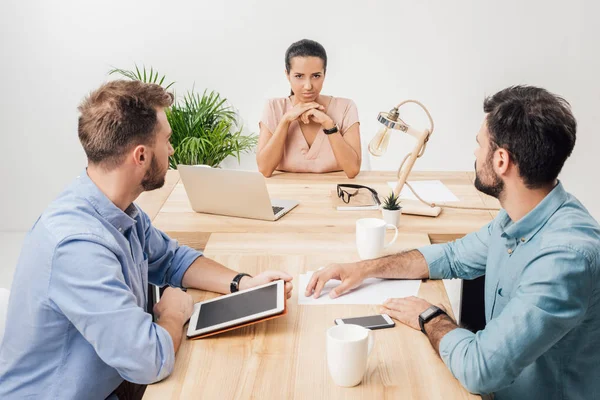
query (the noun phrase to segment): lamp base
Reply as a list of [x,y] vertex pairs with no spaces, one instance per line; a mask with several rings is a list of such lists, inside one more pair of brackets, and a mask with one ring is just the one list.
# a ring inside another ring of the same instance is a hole
[[402,213],[405,214],[416,215],[423,216],[436,217],[441,213],[441,207],[432,207],[425,205],[421,203],[412,203],[402,202]]

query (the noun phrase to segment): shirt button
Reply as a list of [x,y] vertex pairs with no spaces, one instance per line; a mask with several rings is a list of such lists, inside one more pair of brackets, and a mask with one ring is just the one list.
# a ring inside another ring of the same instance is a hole
[[123,230],[121,227],[119,228],[118,229],[119,232],[123,232]]
[[509,255],[513,253],[513,250],[512,249],[508,249],[507,251]]
[[525,243],[524,242],[527,240],[525,238],[521,238],[521,242]]

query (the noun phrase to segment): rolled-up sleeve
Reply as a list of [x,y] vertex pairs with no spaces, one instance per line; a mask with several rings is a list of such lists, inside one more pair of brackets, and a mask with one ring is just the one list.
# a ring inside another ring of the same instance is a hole
[[54,306],[69,320],[94,349],[99,357],[108,365],[114,368],[127,381],[142,384],[148,384],[164,379],[173,371],[175,353],[172,339],[165,329],[152,322],[152,317],[137,305],[135,297],[125,282],[120,262],[112,251],[93,235],[79,235],[64,240],[55,248],[49,284],[49,297]]
[[143,215],[145,230],[145,242],[144,251],[148,256],[148,277],[150,282],[158,286],[168,285],[176,287],[182,287],[182,280],[185,273],[190,266],[197,258],[203,256],[202,252],[198,251],[187,246],[180,246],[177,241],[171,238],[161,231],[153,226],[148,216],[141,211]]
[[499,315],[488,323],[485,329],[474,334],[464,329],[456,329],[445,335],[440,343],[440,355],[455,377],[470,391],[476,393],[491,393],[509,385],[519,376],[522,371],[556,343],[584,318],[593,290],[593,281],[588,260],[581,253],[566,247],[554,247],[541,250],[537,256],[525,269],[513,296]]
[[418,249],[424,257],[427,263],[429,270],[430,279],[449,279],[453,278],[468,279],[474,279],[485,274],[489,243],[494,220],[476,232],[472,233],[460,239],[449,243],[426,246]]

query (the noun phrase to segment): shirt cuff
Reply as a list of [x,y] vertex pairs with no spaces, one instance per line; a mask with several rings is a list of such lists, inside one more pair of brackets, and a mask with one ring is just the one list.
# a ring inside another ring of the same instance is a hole
[[180,266],[172,276],[170,281],[170,285],[182,288],[182,280],[185,273],[197,258],[203,256],[203,253],[187,246],[180,246],[177,251],[172,264]]
[[164,328],[157,324],[155,324],[157,335],[159,336],[159,340],[161,353],[161,364],[158,375],[156,381],[160,381],[164,379],[170,375],[174,369],[175,357],[174,345],[171,337],[169,333]]
[[440,342],[439,349],[440,355],[442,359],[454,376],[453,367],[457,367],[457,365],[452,363],[452,354],[457,345],[464,340],[469,340],[473,339],[475,335],[471,332],[465,329],[461,328],[456,328],[445,335]]
[[436,244],[419,248],[418,250],[424,257],[428,266],[430,279],[447,279],[452,277],[448,274],[450,270],[449,263],[445,250],[446,244]]

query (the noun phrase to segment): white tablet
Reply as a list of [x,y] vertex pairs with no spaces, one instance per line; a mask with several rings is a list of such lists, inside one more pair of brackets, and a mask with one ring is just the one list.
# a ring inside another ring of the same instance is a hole
[[267,284],[195,304],[193,313],[188,326],[187,337],[192,337],[216,331],[282,313],[285,307],[285,289],[283,280],[278,280]]

